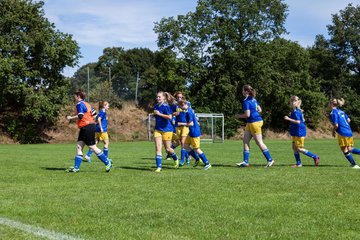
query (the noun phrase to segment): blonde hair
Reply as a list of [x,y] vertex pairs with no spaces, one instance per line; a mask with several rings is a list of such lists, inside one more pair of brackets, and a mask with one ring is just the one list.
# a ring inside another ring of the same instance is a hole
[[254,97],[256,96],[256,92],[255,89],[254,89],[249,85],[244,85],[243,87],[243,91],[247,93],[248,93],[249,96]]
[[159,91],[158,94],[162,94],[164,96],[165,100],[165,102],[171,104],[175,103],[175,99],[170,93],[162,91]]
[[338,99],[334,98],[330,100],[330,103],[337,107],[338,106],[340,107],[344,105],[345,104],[345,100],[342,98]]
[[[302,102],[302,101],[298,96],[294,95],[292,97],[291,95],[290,102],[292,106],[294,106],[300,110],[303,111],[300,106],[301,106]],[[294,103],[296,104],[293,104]]]

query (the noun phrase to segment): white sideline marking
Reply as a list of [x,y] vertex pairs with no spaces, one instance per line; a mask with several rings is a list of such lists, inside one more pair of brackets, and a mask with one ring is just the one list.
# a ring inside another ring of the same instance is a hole
[[16,221],[6,218],[0,217],[0,223],[1,225],[5,225],[9,227],[18,229],[32,234],[37,236],[44,237],[49,238],[47,239],[62,240],[81,240],[81,238],[77,238],[66,234],[63,234],[41,228],[26,224]]

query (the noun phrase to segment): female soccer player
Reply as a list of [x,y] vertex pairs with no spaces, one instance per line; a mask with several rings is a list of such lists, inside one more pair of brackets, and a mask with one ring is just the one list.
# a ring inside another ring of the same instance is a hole
[[[107,131],[108,121],[107,114],[106,112],[109,108],[109,103],[106,101],[100,101],[99,104],[99,112],[96,118],[96,132],[95,136],[96,140],[96,144],[97,146],[100,141],[104,143],[103,150],[104,154],[108,157],[109,148],[108,150],[109,143],[109,139]],[[85,158],[88,162],[91,162],[91,158],[92,152],[90,148]]]
[[290,122],[290,134],[292,137],[292,146],[294,154],[296,160],[296,164],[291,166],[296,167],[302,167],[301,159],[299,153],[305,154],[307,156],[313,158],[316,167],[318,166],[320,157],[312,153],[304,148],[304,142],[306,134],[306,129],[305,120],[303,115],[303,111],[300,107],[302,102],[298,96],[291,96],[290,103],[294,110],[293,110],[290,116],[291,117],[285,116],[284,119]]
[[74,95],[75,101],[77,102],[76,107],[76,115],[72,116],[67,116],[68,120],[74,119],[78,119],[78,128],[80,129],[77,144],[77,153],[75,157],[74,163],[74,167],[71,167],[67,172],[78,172],[83,158],[83,153],[82,151],[84,146],[87,145],[90,149],[96,153],[98,158],[106,165],[106,172],[109,172],[112,166],[112,164],[103,152],[96,146],[95,135],[95,123],[92,114],[91,115],[92,110],[91,106],[85,101],[85,93],[81,91],[77,91]]
[[[188,102],[184,99],[180,99],[178,103],[182,110],[186,111],[186,122],[178,122],[179,126],[185,126],[189,127],[189,133],[187,137],[186,136],[185,144],[184,146],[190,156],[194,157],[195,161],[194,167],[196,167],[201,159],[205,166],[202,170],[207,170],[212,167],[211,166],[211,165],[203,151],[200,148],[200,138],[201,134],[200,127],[196,118],[194,111],[189,107]],[[191,144],[192,148],[190,146]]]
[[263,124],[263,120],[260,115],[262,110],[255,98],[257,92],[249,85],[244,85],[242,91],[245,99],[242,105],[244,112],[243,114],[237,114],[236,116],[239,118],[245,118],[247,122],[245,129],[243,140],[244,149],[243,156],[243,162],[237,163],[237,166],[242,167],[249,167],[250,149],[250,141],[253,137],[256,143],[259,147],[263,153],[263,154],[267,160],[267,164],[266,167],[270,167],[273,166],[275,161],[273,160],[267,147],[263,142],[262,137],[262,130],[261,128]]
[[[187,163],[188,165],[189,163],[189,157],[185,148],[185,142],[187,137],[189,133],[189,128],[188,126],[182,124],[186,123],[186,112],[182,110],[180,106],[177,106],[176,110],[173,114],[176,118],[175,117],[176,134],[179,138],[181,149],[180,166],[183,166],[185,162],[185,158]],[[181,91],[176,91],[178,92],[175,92],[174,96],[178,102],[186,98],[184,96]],[[188,107],[190,107],[192,103],[188,102],[187,103]]]
[[342,107],[345,102],[343,98],[339,99],[333,99],[329,102],[328,106],[331,110],[330,117],[331,122],[333,125],[333,134],[334,138],[337,135],[338,142],[341,149],[346,158],[354,169],[360,169],[353,158],[352,153],[356,154],[360,154],[360,150],[353,147],[354,143],[352,135],[352,131],[349,124],[350,123],[350,119],[345,112],[336,107]]
[[155,129],[154,133],[156,156],[156,164],[157,168],[156,168],[155,172],[160,172],[162,169],[162,143],[167,153],[171,155],[172,159],[174,160],[174,164],[175,168],[179,168],[179,162],[177,156],[175,152],[171,147],[171,143],[173,132],[173,127],[171,122],[172,118],[172,111],[170,107],[167,102],[173,102],[173,97],[169,93],[161,91],[157,93],[157,103],[154,107],[153,115],[155,116]]

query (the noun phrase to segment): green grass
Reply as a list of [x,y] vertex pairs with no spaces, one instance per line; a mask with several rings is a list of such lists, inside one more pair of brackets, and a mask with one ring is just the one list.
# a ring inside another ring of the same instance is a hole
[[[252,145],[251,168],[237,168],[234,163],[242,161],[242,143],[238,141],[229,141],[223,144],[203,144],[202,148],[214,167],[207,171],[203,171],[199,168],[186,167],[176,170],[172,168],[172,162],[164,160],[164,168],[160,174],[155,174],[154,144],[149,142],[117,143],[110,144],[110,154],[115,166],[110,173],[105,173],[104,165],[93,156],[93,163],[83,163],[79,173],[65,173],[65,169],[72,165],[76,144],[31,145],[0,145],[1,186],[0,191],[0,217],[6,218],[46,229],[87,239],[359,239],[360,225],[359,188],[360,170],[351,169],[340,151],[336,140],[306,140],[306,148],[321,156],[320,167],[314,167],[312,159],[302,155],[303,168],[290,168],[294,161],[290,141],[276,141],[264,140],[277,164],[271,169],[264,169],[266,161],[257,147]],[[35,236],[0,224],[0,239],[39,239]],[[360,163],[360,157],[354,156],[356,160]]]

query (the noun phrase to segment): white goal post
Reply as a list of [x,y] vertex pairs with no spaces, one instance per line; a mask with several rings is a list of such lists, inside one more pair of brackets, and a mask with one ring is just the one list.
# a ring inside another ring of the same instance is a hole
[[[223,143],[224,141],[224,115],[221,113],[195,113],[198,118],[198,122],[199,122],[202,135],[201,136],[201,141],[203,142],[218,143]],[[147,118],[148,140],[152,142],[152,138],[154,129],[154,117],[150,113]]]

